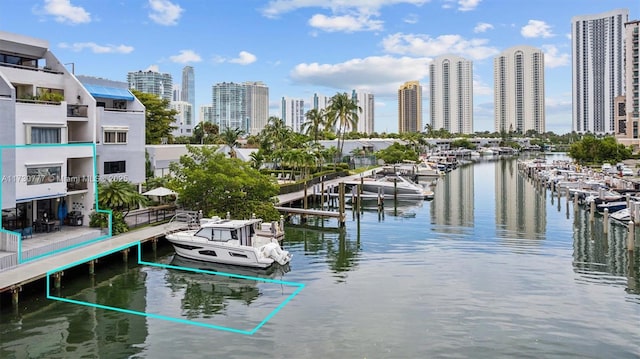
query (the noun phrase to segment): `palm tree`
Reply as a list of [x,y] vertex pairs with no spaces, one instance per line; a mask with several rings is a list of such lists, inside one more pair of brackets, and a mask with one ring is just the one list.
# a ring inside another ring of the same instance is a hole
[[99,183],[98,187],[99,201],[99,207],[120,211],[126,216],[130,209],[146,204],[148,200],[146,197],[139,193],[134,185],[125,181],[110,181]]
[[342,155],[345,137],[345,133],[349,130],[356,129],[359,118],[359,112],[363,111],[352,98],[350,98],[346,92],[342,93],[338,93],[331,98],[331,102],[327,114],[327,127],[332,127],[337,126],[338,144],[338,153]]
[[307,135],[313,138],[315,143],[317,143],[319,139],[319,136],[325,124],[325,116],[326,114],[324,109],[315,109],[315,108],[306,112],[305,116],[308,120],[302,124],[302,131]]
[[262,152],[262,150],[258,150],[251,153],[250,156],[251,166],[256,169],[260,169],[260,168],[264,162],[265,158]]
[[236,158],[236,153],[235,149],[238,144],[238,138],[245,132],[238,128],[233,129],[228,127],[221,133],[221,139],[222,143],[223,143],[229,147],[229,156],[232,158]]

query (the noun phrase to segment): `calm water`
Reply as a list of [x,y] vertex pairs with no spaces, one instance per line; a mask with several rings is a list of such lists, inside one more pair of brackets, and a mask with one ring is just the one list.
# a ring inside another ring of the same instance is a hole
[[[43,299],[22,301],[18,310],[4,308],[0,318],[0,358],[326,358],[494,358],[498,357],[539,358],[640,358],[640,284],[639,255],[630,259],[625,248],[626,228],[612,225],[608,235],[603,235],[600,219],[591,226],[587,214],[537,188],[528,180],[519,176],[515,160],[480,162],[454,171],[436,184],[434,201],[396,207],[389,203],[383,215],[374,210],[363,211],[359,222],[351,215],[345,232],[335,231],[335,219],[306,227],[287,227],[285,246],[295,255],[290,267],[256,275],[306,284],[305,288],[253,335],[244,335],[215,329]],[[60,294],[68,298],[220,326],[251,330],[294,291],[288,286],[136,265],[117,262],[108,269],[103,265],[93,281],[86,275],[72,282],[66,280]],[[161,246],[156,253],[143,253],[148,261],[172,263],[171,247]]]

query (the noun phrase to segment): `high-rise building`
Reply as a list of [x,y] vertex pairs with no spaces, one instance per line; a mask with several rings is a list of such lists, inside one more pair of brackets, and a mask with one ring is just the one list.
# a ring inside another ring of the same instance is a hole
[[244,82],[243,85],[245,89],[245,96],[246,114],[249,124],[249,134],[254,135],[259,134],[266,125],[269,117],[269,88],[262,82]]
[[370,134],[374,132],[374,108],[375,102],[373,94],[355,90],[352,90],[352,100],[359,106],[361,110],[358,114],[358,122],[357,126],[356,131],[361,133]]
[[613,133],[615,128],[614,120],[615,104],[615,98],[624,94],[624,25],[628,20],[628,9],[617,9],[612,11],[591,15],[576,16],[572,18],[572,59],[573,130],[580,133],[591,132],[596,134]]
[[328,108],[330,106],[331,98],[314,92],[314,96],[312,102],[312,109],[321,110]]
[[222,82],[217,84],[212,87],[212,102],[213,122],[219,126],[219,130],[223,131],[228,128],[244,130],[245,134],[249,132],[247,116],[246,117],[245,94],[245,88],[242,84]]
[[422,88],[419,81],[409,81],[400,86],[398,93],[398,114],[399,126],[398,124],[399,133],[410,132],[422,132]]
[[434,130],[444,129],[451,133],[458,133],[469,134],[473,132],[473,73],[471,61],[454,55],[444,55],[434,59],[429,66],[430,78],[430,117],[431,125]]
[[175,129],[171,132],[174,137],[185,136],[191,136],[193,132],[195,125],[194,121],[192,119],[193,115],[192,114],[193,110],[190,103],[185,101],[171,101],[170,104],[170,108],[177,111],[177,113],[174,118],[172,125]]
[[628,134],[630,134],[634,145],[638,145],[639,132],[640,110],[640,95],[639,91],[640,77],[639,73],[640,61],[640,46],[639,42],[640,32],[640,21],[636,20],[625,24],[625,35],[626,39],[625,44],[626,100],[626,109]]
[[199,123],[208,122],[214,123],[213,107],[210,105],[202,105],[200,106],[199,115]]
[[304,105],[304,100],[285,97],[282,97],[281,102],[281,106],[282,120],[284,121],[285,125],[290,127],[294,132],[301,132],[303,123],[306,121]]
[[541,50],[528,46],[515,46],[503,51],[500,55],[494,58],[494,98],[495,132],[510,132],[525,133],[531,129],[539,133],[545,132],[545,114],[544,55]]
[[196,107],[195,102],[195,79],[194,68],[191,66],[185,66],[182,71],[181,98],[180,96],[179,100],[187,102],[191,105],[191,115],[190,122],[193,123],[195,122],[195,111]]
[[173,86],[172,93],[172,97],[171,101],[181,101],[181,86],[177,84],[174,84]]
[[172,76],[167,73],[161,73],[149,70],[150,71],[145,71],[129,72],[127,76],[127,80],[129,88],[142,92],[156,95],[165,100],[170,101],[172,100],[173,88]]

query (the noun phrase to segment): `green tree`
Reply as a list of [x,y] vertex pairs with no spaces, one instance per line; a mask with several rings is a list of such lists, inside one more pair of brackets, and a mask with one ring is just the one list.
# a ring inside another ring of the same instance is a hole
[[226,127],[224,131],[220,134],[220,141],[229,147],[229,156],[232,158],[237,158],[235,149],[238,145],[238,138],[245,133],[244,131],[238,128],[233,129],[228,127]]
[[345,92],[343,93],[338,93],[332,97],[327,113],[327,122],[326,124],[328,128],[337,127],[338,143],[338,152],[342,157],[345,137],[345,134],[351,130],[356,129],[359,118],[359,113],[363,111],[352,98]]
[[451,147],[452,148],[459,148],[472,149],[470,150],[476,149],[476,146],[472,143],[466,138],[462,138],[452,141],[450,145]]
[[146,204],[148,202],[147,198],[138,192],[136,186],[126,181],[106,181],[98,183],[98,202],[100,208],[114,210],[122,212],[126,218],[126,216],[130,210]]
[[414,149],[409,146],[403,145],[396,142],[391,145],[385,149],[376,152],[376,157],[383,160],[386,163],[390,164],[399,163],[405,160],[418,161],[419,157],[418,153]]
[[591,134],[586,134],[582,139],[575,142],[570,145],[568,154],[575,160],[581,163],[619,162],[630,157],[632,153],[631,149],[617,143],[615,137],[611,136],[607,136],[601,139]]
[[169,101],[161,98],[156,95],[142,92],[132,89],[131,91],[136,98],[145,106],[145,126],[146,144],[160,144],[163,138],[167,138],[171,143],[172,137],[171,133],[176,127],[172,125],[178,112],[178,111],[169,108]]
[[313,139],[315,143],[317,143],[322,132],[325,124],[325,113],[324,109],[315,109],[315,108],[306,112],[305,116],[307,121],[303,123],[302,127],[302,131]]
[[174,175],[168,186],[178,193],[178,201],[186,208],[194,210],[201,210],[208,216],[216,215],[223,216],[229,211],[234,218],[249,218],[254,212],[258,217],[268,220],[275,220],[279,219],[279,212],[275,209],[273,198],[277,195],[279,190],[278,186],[270,176],[261,174],[258,170],[252,168],[250,164],[234,158],[228,158],[208,146],[197,147],[187,145],[188,154],[181,157],[179,162],[170,163],[170,169]]

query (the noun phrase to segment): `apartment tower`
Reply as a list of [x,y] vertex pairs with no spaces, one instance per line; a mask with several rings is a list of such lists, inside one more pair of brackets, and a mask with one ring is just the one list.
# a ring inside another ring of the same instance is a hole
[[129,88],[146,93],[154,94],[165,100],[170,101],[172,100],[173,88],[172,76],[167,73],[161,73],[149,70],[145,71],[129,72],[127,76],[127,80]]
[[451,133],[469,134],[473,132],[473,74],[471,61],[454,55],[444,55],[433,60],[429,67],[430,79],[430,117],[431,125],[434,130],[444,129]]
[[258,135],[266,125],[269,117],[269,88],[262,82],[244,82],[243,84],[245,88],[245,96],[246,114],[248,121],[249,133],[252,135]]
[[628,20],[628,9],[617,9],[599,14],[576,16],[572,18],[572,80],[573,108],[572,112],[573,122],[572,130],[581,133],[590,132],[596,134],[613,133],[615,129],[615,98],[624,94],[624,25]]
[[399,133],[410,132],[422,132],[422,88],[419,81],[409,81],[400,86],[398,93],[398,127]]
[[494,59],[494,98],[495,132],[515,132],[524,134],[531,129],[539,133],[545,132],[545,109],[544,68],[544,53],[539,49],[528,46],[515,46],[504,51]]

